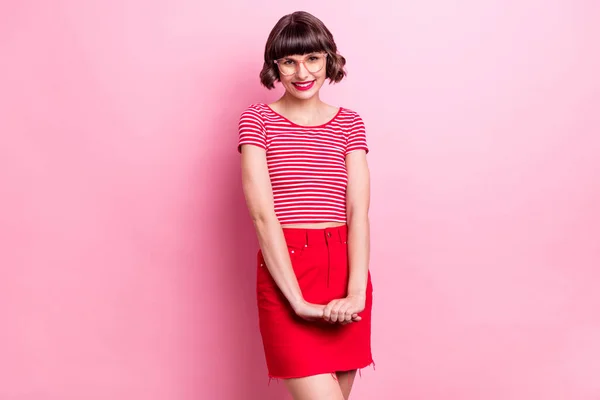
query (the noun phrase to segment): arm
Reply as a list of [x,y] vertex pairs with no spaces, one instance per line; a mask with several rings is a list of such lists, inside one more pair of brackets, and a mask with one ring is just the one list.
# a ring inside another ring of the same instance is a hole
[[347,200],[348,250],[350,274],[348,286],[348,296],[359,296],[366,299],[366,292],[368,276],[370,248],[370,227],[368,214],[370,201],[370,182],[369,171],[365,151],[356,151],[347,155],[346,160],[348,175]]
[[271,185],[267,166],[265,150],[257,146],[249,145],[243,145],[241,158],[242,174],[242,184],[247,206],[255,228],[260,247],[268,269],[275,282],[296,313],[304,318],[321,318],[323,307],[307,303],[303,298],[297,279],[293,270],[282,229],[274,211],[274,204]]
[[348,247],[349,277],[347,296],[343,299],[336,299],[332,301],[325,307],[323,317],[326,321],[348,323],[361,320],[359,313],[364,310],[366,299],[366,294],[368,278],[370,243],[370,228],[368,214],[370,199],[370,184],[369,173],[365,151],[355,151],[346,155],[346,162],[348,174],[348,182],[346,198],[348,233],[347,243]]
[[346,215],[348,230],[348,238],[347,242],[348,250],[349,278],[346,298],[333,300],[324,309],[324,319],[331,322],[347,323],[360,320],[358,313],[362,312],[365,308],[369,266],[370,244],[370,227],[368,215],[370,200],[370,182],[369,171],[366,156],[368,149],[366,140],[365,125],[357,114],[352,124],[349,128],[348,139],[346,150],[346,167],[348,178],[348,183],[346,191]]

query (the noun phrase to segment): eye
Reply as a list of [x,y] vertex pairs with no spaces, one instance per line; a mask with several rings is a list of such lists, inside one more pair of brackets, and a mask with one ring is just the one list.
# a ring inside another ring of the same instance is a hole
[[291,66],[289,65],[294,65],[295,61],[290,59],[285,59],[287,60],[284,60],[282,64],[285,65]]
[[310,56],[308,60],[309,61],[316,61],[320,58],[317,56]]

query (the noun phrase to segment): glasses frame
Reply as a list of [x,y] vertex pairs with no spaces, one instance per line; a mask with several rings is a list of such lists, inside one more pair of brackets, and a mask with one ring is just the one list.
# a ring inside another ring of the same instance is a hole
[[[296,62],[297,62],[296,69],[293,73],[287,74],[283,73],[281,70],[281,65],[278,63],[283,60],[287,58],[287,57],[272,61],[277,65],[280,74],[286,76],[290,76],[296,74],[301,63],[302,64],[303,64],[307,71],[311,73],[316,73],[322,70],[325,66],[327,62],[327,59],[328,53],[312,53],[312,54],[306,57],[305,56],[303,60],[297,60],[291,59]],[[307,58],[308,58],[315,55],[315,54],[319,54],[324,56],[325,60],[322,67],[315,71],[309,71],[305,63]]]

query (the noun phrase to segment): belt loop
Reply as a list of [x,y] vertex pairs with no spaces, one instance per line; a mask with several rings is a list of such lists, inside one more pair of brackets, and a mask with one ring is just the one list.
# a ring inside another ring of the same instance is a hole
[[309,241],[309,231],[307,230],[305,230],[305,246],[303,247],[308,247]]
[[338,227],[340,228],[337,228],[337,232],[340,243],[343,243],[344,241],[344,239],[342,233],[342,227]]

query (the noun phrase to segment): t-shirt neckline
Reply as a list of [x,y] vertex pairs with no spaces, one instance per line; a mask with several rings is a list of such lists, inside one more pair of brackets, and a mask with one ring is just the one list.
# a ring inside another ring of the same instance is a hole
[[337,119],[340,114],[341,114],[343,107],[338,107],[338,110],[334,116],[328,121],[322,124],[318,125],[301,125],[294,122],[290,120],[281,114],[273,110],[268,104],[264,103],[262,104],[272,113],[283,119],[294,126],[302,128],[316,128],[323,127],[328,125]]

